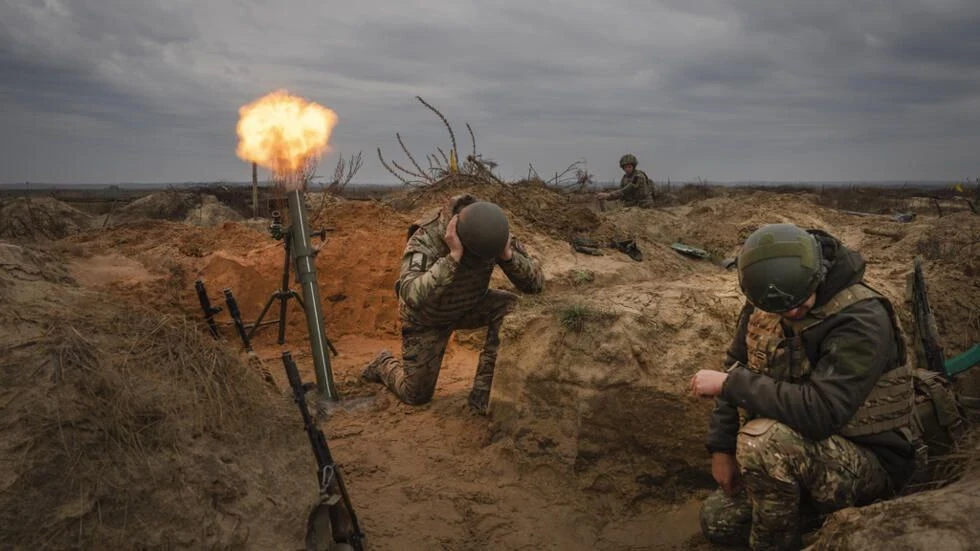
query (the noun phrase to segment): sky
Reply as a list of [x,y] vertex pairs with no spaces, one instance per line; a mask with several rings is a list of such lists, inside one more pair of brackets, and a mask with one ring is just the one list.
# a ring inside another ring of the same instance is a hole
[[362,151],[365,164],[353,182],[395,182],[378,160],[376,148],[401,164],[407,164],[394,135],[398,131],[418,159],[450,143],[442,123],[414,98],[419,94],[452,122],[463,153],[470,149],[465,123],[473,125],[479,153],[499,163],[499,174],[508,180],[527,176],[529,163],[544,176],[581,159],[602,182],[620,178],[619,156],[633,152],[654,180],[956,180],[980,178],[980,3],[975,0],[827,0],[531,1],[219,0],[0,0],[0,182],[168,182],[250,180],[250,166],[236,156],[238,107],[280,88],[331,108],[339,118],[319,172],[330,173],[338,155]]

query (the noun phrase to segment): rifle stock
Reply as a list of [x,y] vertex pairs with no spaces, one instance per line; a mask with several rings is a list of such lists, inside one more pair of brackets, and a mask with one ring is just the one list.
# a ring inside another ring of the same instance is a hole
[[205,320],[208,326],[210,332],[213,338],[218,339],[219,337],[218,327],[214,319],[214,315],[220,312],[223,308],[212,306],[202,279],[195,280],[195,287],[204,315]]
[[[361,530],[340,471],[333,459],[323,432],[318,428],[309,411],[305,396],[307,389],[316,385],[304,385],[294,360],[288,351],[282,353],[282,360],[292,392],[293,399],[299,408],[307,435],[317,463],[317,475],[321,505],[326,504],[328,508],[333,541],[346,543],[358,551],[362,551],[364,535]],[[339,495],[339,501],[333,497]]]
[[914,260],[914,269],[911,288],[911,297],[914,320],[915,336],[915,348],[921,366],[923,363],[927,369],[948,376],[945,366],[944,352],[940,343],[936,321],[928,301],[928,295],[921,263],[921,258],[917,256]]

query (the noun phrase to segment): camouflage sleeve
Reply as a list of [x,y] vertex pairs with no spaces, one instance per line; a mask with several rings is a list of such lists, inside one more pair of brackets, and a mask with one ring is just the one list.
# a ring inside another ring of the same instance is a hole
[[858,303],[823,323],[832,325],[823,334],[820,345],[820,358],[808,379],[800,383],[779,381],[741,366],[730,373],[722,388],[721,398],[761,416],[774,419],[789,426],[808,438],[818,440],[824,439],[836,433],[848,422],[864,401],[880,376],[897,358],[892,350],[894,341],[893,329],[887,313],[878,301],[870,300]]
[[531,257],[517,239],[512,237],[511,243],[512,249],[512,258],[508,261],[498,260],[498,264],[515,287],[522,292],[530,294],[540,293],[544,286],[544,277],[540,263],[537,259]]
[[459,264],[449,255],[439,256],[436,248],[427,242],[429,238],[424,229],[420,229],[412,237],[406,247],[402,260],[398,289],[400,298],[411,308],[415,309],[419,308],[428,301],[434,300],[440,296],[454,279]]
[[[716,399],[710,420],[708,437],[706,445],[710,452],[718,452],[735,453],[737,436],[740,425],[740,419],[737,407],[730,402],[720,397]],[[726,354],[726,368],[736,362],[747,363],[747,357],[745,339],[749,317],[752,311],[752,304],[746,303],[739,314],[735,336]]]
[[625,194],[635,189],[639,189],[646,183],[642,172],[636,172],[626,185],[621,185],[619,189],[610,193],[609,198],[612,199],[620,199]]
[[620,199],[626,191],[634,186],[634,182],[621,187],[615,191],[609,192],[608,199]]

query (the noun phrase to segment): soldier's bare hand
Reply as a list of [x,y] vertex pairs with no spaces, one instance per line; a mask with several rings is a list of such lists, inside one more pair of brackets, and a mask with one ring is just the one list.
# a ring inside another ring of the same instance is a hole
[[458,215],[454,215],[448,224],[444,237],[446,243],[450,250],[450,254],[456,262],[459,262],[463,256],[464,250],[463,246],[457,234],[456,230],[458,219]]
[[509,232],[507,239],[505,247],[503,251],[499,256],[499,260],[507,261],[511,260],[513,252],[511,244],[512,236]]
[[596,198],[600,200],[604,200],[608,198],[610,194],[607,192],[600,192],[596,194]]
[[711,370],[699,370],[692,378],[689,385],[689,389],[692,394],[697,397],[709,398],[719,396],[724,383],[727,378],[727,373]]
[[741,481],[739,476],[738,465],[734,454],[722,452],[714,452],[712,455],[712,476],[722,489],[729,496],[733,496],[740,489]]

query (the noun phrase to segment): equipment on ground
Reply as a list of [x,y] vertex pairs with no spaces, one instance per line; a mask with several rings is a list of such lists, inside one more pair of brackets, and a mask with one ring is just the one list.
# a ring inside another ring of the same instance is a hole
[[195,280],[195,287],[204,315],[205,320],[208,326],[209,331],[213,338],[218,339],[219,337],[218,327],[214,319],[214,315],[222,311],[221,307],[212,306],[202,279]]
[[939,340],[938,331],[935,318],[929,304],[928,295],[921,263],[921,257],[916,256],[914,260],[914,268],[910,283],[910,295],[914,324],[914,345],[919,365],[929,370],[946,375],[944,353]]
[[364,534],[361,530],[343,480],[341,472],[331,454],[324,434],[316,425],[307,407],[305,395],[308,390],[312,390],[313,385],[303,383],[295,363],[289,352],[282,352],[282,360],[291,389],[293,399],[300,411],[306,432],[316,460],[319,495],[318,501],[308,516],[306,540],[306,550],[311,551],[339,551],[347,549],[362,551]]
[[237,302],[230,288],[224,288],[223,292],[228,311],[232,318],[235,328],[243,342],[245,348],[248,353],[253,351],[249,337],[245,329],[245,325],[242,319]]

